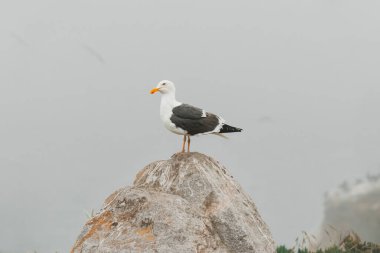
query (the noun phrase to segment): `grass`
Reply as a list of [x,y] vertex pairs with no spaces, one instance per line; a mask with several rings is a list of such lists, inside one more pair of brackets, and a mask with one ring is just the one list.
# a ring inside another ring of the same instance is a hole
[[294,249],[289,249],[284,246],[279,246],[277,249],[277,253],[315,253],[370,253],[380,253],[380,245],[368,242],[362,242],[359,237],[355,234],[350,234],[343,239],[339,244],[326,249],[319,249],[315,251],[311,251],[306,248],[300,249],[302,248]]

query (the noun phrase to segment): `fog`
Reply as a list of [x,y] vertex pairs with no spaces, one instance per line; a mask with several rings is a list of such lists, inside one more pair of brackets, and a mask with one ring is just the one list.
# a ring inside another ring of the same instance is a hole
[[131,184],[136,172],[152,161],[168,158],[180,149],[182,139],[164,129],[159,117],[159,96],[147,93],[163,78],[176,82],[178,100],[192,104],[221,115],[228,123],[244,129],[243,133],[229,135],[229,141],[212,135],[192,139],[192,149],[207,154],[222,162],[252,197],[264,219],[269,225],[277,243],[291,245],[302,230],[315,232],[323,219],[323,193],[346,180],[352,180],[379,169],[380,161],[380,1],[325,0],[253,1],[103,1],[3,0],[0,4],[0,176],[0,250],[4,252],[68,252],[91,210],[98,210],[106,197],[119,187]]

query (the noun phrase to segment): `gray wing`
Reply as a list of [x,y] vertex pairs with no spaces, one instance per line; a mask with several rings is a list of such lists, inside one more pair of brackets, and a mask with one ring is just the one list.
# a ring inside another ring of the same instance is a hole
[[200,119],[204,113],[205,112],[201,109],[187,104],[180,104],[182,105],[173,108],[172,112],[178,117],[185,119]]
[[211,113],[207,113],[203,110],[199,108],[187,104],[183,104],[176,107],[174,107],[172,111],[173,113],[170,119],[177,127],[181,128],[186,131],[191,135],[210,132],[214,130],[219,126],[220,122],[219,117]]

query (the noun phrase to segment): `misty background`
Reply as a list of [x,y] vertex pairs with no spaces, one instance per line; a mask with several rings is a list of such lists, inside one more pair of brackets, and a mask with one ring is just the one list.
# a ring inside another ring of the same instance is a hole
[[17,1],[3,0],[0,5],[0,249],[4,252],[68,252],[86,220],[86,212],[99,209],[104,199],[116,189],[131,184],[137,171],[152,161],[168,158],[180,149],[182,139],[164,129],[159,117],[160,96],[147,93],[162,79],[169,79],[177,85],[177,99],[221,115],[228,123],[244,129],[243,133],[229,135],[229,140],[210,135],[192,139],[192,149],[209,155],[222,163],[252,197],[278,244],[292,245],[297,235],[303,230],[311,232],[317,231],[323,219],[323,193],[346,180],[353,180],[370,172],[378,172],[380,164],[380,1],[329,0],[247,1],[102,1],[80,0],[55,1],[51,0]]

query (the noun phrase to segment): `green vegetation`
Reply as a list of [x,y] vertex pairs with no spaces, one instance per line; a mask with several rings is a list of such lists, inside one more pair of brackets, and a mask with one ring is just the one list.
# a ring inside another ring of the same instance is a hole
[[318,253],[380,253],[380,245],[368,242],[361,242],[361,241],[357,235],[350,235],[346,237],[345,237],[339,245],[339,246],[336,245],[326,249],[322,250],[323,249],[319,249],[316,251],[311,251],[305,248],[306,249],[288,249],[284,246],[279,246],[277,249],[277,253],[309,253],[313,252]]

